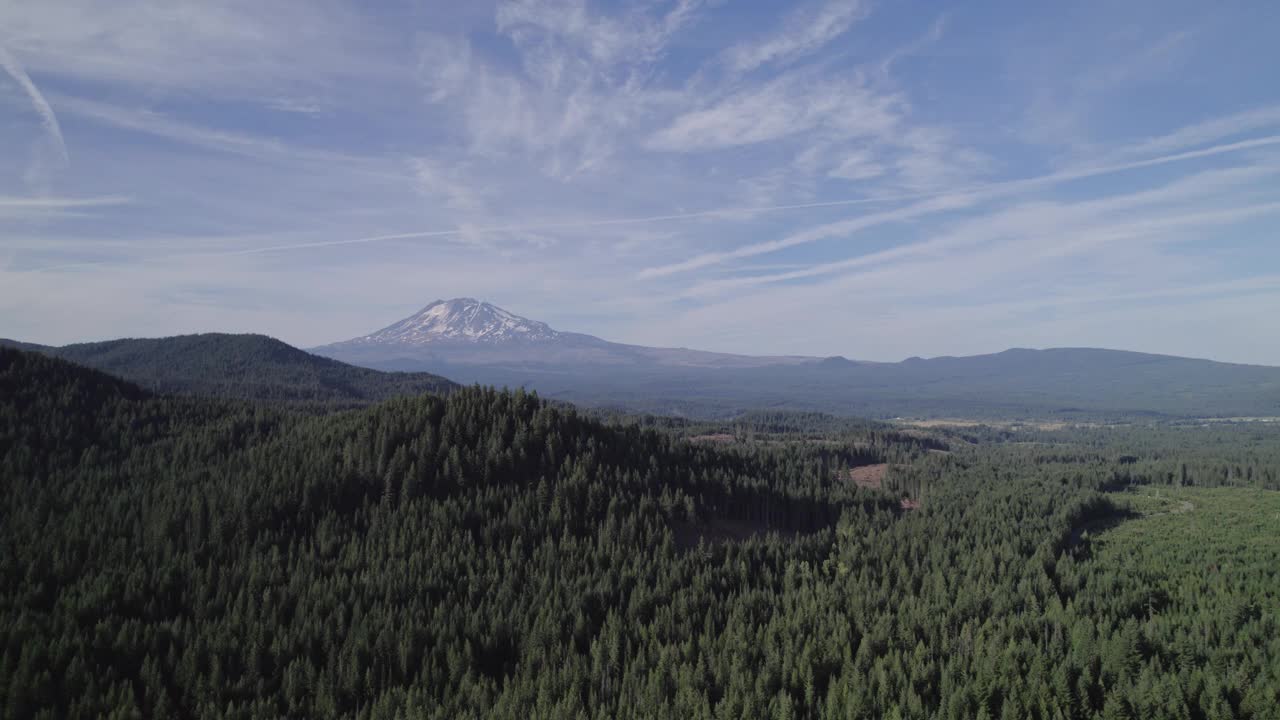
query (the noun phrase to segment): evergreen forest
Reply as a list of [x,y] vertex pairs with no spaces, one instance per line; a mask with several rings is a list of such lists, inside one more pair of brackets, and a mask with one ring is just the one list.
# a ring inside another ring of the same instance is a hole
[[298,385],[271,392],[272,374],[241,373],[254,392],[148,387],[49,355],[0,346],[0,718],[566,718],[1036,720],[1280,718],[1280,429],[1265,423],[916,427],[810,413],[753,412],[715,423],[580,410],[518,390],[418,386],[411,376],[343,402],[298,405]]

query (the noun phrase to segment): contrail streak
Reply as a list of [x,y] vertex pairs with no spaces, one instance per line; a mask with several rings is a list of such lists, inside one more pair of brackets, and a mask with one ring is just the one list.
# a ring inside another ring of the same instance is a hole
[[[336,240],[260,247],[230,251],[170,254],[138,258],[143,261],[184,258],[241,256],[403,240],[425,239],[480,234],[597,228],[705,218],[872,204],[952,196],[991,194],[997,195],[1075,180],[1280,144],[1280,134],[1125,163],[1065,170],[1041,176],[997,182],[963,188],[868,198],[856,198],[793,204],[723,208],[700,211],[612,219],[518,224],[431,230]],[[738,257],[749,247],[726,253],[698,258],[697,264],[686,261],[673,265],[641,270],[644,277],[665,275]],[[111,260],[63,264],[28,270],[32,272],[115,263]]]
[[22,197],[0,196],[0,208],[35,209],[54,209],[110,206],[128,204],[132,202],[131,198],[124,196],[105,196],[78,198],[39,197]]
[[19,62],[4,47],[0,45],[0,65],[23,89],[29,97],[47,132],[54,141],[63,165],[69,164],[69,154],[56,116],[43,95],[31,80]]
[[1280,134],[1122,164],[1056,172],[1048,175],[961,188],[869,198],[857,198],[795,204],[723,208],[691,212],[589,221],[538,223],[422,231],[339,240],[264,247],[226,253],[230,255],[244,255],[410,239],[422,239],[480,233],[526,232],[550,230],[583,229],[714,217],[873,204],[938,197],[948,195],[963,195],[999,190],[1017,190],[1181,161],[1271,145],[1280,144]]
[[[719,264],[726,261],[765,254],[877,225],[930,215],[953,208],[946,204],[934,206],[928,203],[835,223],[842,232],[836,233],[807,231],[783,240],[775,240],[743,246],[727,251],[703,254],[671,264],[642,269],[636,276],[643,279],[669,275]],[[970,197],[989,199],[1014,192],[1048,186],[1069,181],[1266,146],[1280,143],[1280,134],[1126,163],[1064,170],[1037,177],[997,182],[979,186],[933,193],[959,198]]]
[[231,253],[235,255],[246,255],[288,250],[368,243],[408,239],[415,239],[483,233],[529,232],[552,230],[581,229],[700,218],[849,205],[872,204],[917,198],[923,195],[905,195],[874,198],[864,198],[786,205],[718,209],[694,212],[588,221],[571,221],[476,227],[404,233],[360,238],[255,248]]

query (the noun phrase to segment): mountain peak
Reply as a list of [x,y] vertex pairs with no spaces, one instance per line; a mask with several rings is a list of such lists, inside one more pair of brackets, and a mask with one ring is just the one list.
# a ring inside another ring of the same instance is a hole
[[436,300],[413,315],[374,333],[357,339],[367,343],[420,345],[455,342],[495,344],[514,342],[542,342],[558,340],[561,335],[545,324],[518,316],[492,304],[471,298],[455,298],[448,300]]

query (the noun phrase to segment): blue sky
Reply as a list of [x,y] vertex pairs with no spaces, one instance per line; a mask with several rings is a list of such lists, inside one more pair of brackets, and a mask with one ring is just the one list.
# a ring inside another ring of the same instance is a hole
[[836,354],[875,360],[997,351],[1012,346],[1103,346],[1280,365],[1280,44],[1280,4],[1269,2],[875,2],[820,0],[792,3],[707,1],[419,3],[0,0],[0,335],[48,343],[219,330],[263,332],[304,347],[370,332],[440,297],[477,296],[556,327],[628,342],[756,353]]

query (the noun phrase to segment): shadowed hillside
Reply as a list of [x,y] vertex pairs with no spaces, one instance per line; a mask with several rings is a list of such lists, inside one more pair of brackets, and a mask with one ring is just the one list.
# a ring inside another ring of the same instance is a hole
[[446,378],[423,372],[386,372],[358,367],[311,354],[264,335],[207,333],[154,339],[126,339],[52,347],[6,341],[1,343],[54,356],[127,379],[155,392],[259,400],[340,405],[361,405],[398,396],[445,392],[458,387]]

